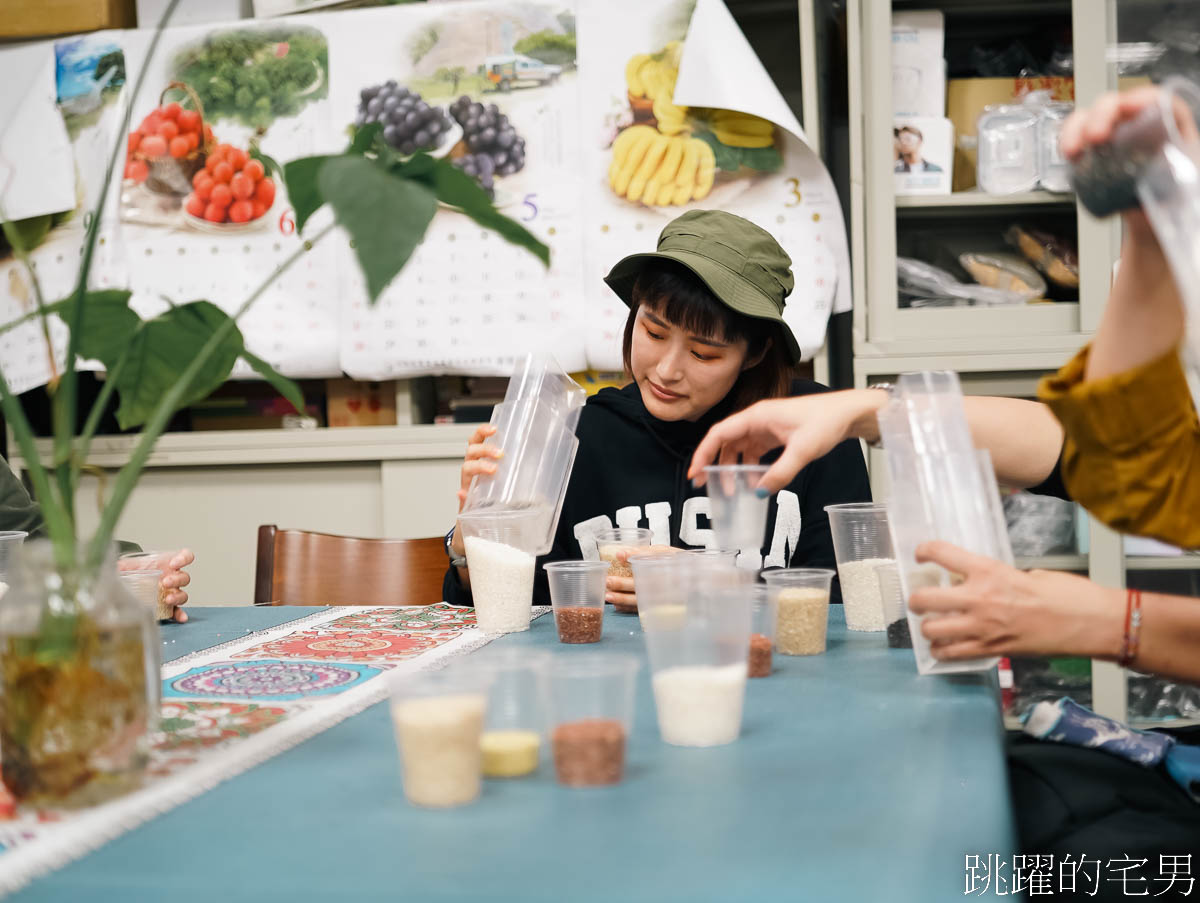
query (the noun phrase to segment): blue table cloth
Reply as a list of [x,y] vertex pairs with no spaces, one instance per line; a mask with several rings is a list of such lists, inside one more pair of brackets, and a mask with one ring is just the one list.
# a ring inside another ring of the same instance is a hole
[[[918,677],[910,650],[887,650],[883,635],[846,632],[839,605],[831,608],[829,652],[816,658],[776,656],[773,676],[749,682],[742,739],[731,746],[707,749],[674,748],[659,741],[648,674],[643,660],[625,782],[609,789],[568,789],[557,786],[549,762],[532,778],[487,782],[479,803],[452,811],[423,811],[404,802],[387,706],[379,704],[175,809],[14,894],[16,901],[168,901],[178,903],[240,900],[347,901],[689,901],[783,900],[924,903],[962,899],[965,855],[1013,857],[1014,825],[1008,797],[998,696],[993,676]],[[163,628],[165,660],[308,614],[317,608],[192,608],[192,623]],[[600,645],[559,646],[550,614],[538,619],[529,632],[501,637],[495,644],[582,656],[615,649],[645,654],[638,619],[608,612]]]

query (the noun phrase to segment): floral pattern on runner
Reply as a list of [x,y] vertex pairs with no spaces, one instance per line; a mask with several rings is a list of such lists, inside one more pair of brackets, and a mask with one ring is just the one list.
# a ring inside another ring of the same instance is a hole
[[192,668],[179,676],[164,681],[162,695],[166,698],[197,697],[251,699],[259,698],[275,701],[297,700],[315,696],[340,693],[381,673],[381,669],[361,664],[260,660],[241,662],[223,661]]
[[442,602],[422,607],[367,609],[337,618],[324,626],[331,630],[354,629],[377,630],[398,630],[405,631],[435,629],[453,629],[473,628],[477,624],[474,608],[455,606]]
[[156,759],[163,758],[162,754],[183,750],[209,748],[230,740],[248,737],[278,723],[288,716],[289,709],[277,706],[269,706],[252,703],[236,703],[193,701],[163,701],[160,729],[154,740],[153,748]]
[[413,657],[460,636],[460,630],[446,630],[417,633],[373,630],[357,630],[334,632],[323,630],[312,630],[297,632],[236,654],[232,658],[267,658],[346,661],[393,662]]

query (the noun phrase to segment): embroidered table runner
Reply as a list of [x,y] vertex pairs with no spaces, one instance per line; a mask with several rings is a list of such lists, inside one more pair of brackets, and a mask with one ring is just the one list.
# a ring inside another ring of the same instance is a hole
[[[311,615],[179,658],[162,667],[162,721],[153,741],[146,781],[138,791],[89,809],[64,811],[23,807],[14,819],[0,823],[0,894],[8,893],[228,779],[359,712],[386,697],[385,671],[439,669],[454,657],[478,649],[494,638],[477,630],[474,609],[439,604],[409,607],[336,608]],[[549,611],[548,605],[532,608],[533,619]]]

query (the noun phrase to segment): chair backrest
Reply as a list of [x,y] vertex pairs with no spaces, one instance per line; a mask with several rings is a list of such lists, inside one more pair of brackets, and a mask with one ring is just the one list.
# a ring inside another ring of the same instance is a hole
[[442,537],[409,540],[369,539],[278,528],[274,525],[261,525],[258,531],[255,601],[259,605],[416,605],[431,604],[442,600],[442,581],[448,565]]

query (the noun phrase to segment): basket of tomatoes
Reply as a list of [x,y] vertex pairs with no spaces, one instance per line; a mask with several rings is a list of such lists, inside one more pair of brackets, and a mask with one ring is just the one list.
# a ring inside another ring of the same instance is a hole
[[[211,128],[205,123],[200,99],[192,88],[183,82],[171,82],[161,94],[159,104],[128,137],[125,177],[137,182],[144,182],[147,188],[156,193],[183,196],[191,190],[193,176],[203,168],[215,142]],[[166,102],[167,94],[173,90],[182,90],[187,96],[192,108],[186,108],[177,102]]]
[[250,156],[246,151],[227,144],[219,144],[208,156],[204,167],[193,175],[193,190],[184,204],[185,213],[193,226],[210,231],[228,231],[232,226],[256,226],[271,208],[275,201],[276,189],[274,181],[266,172],[262,162]]

